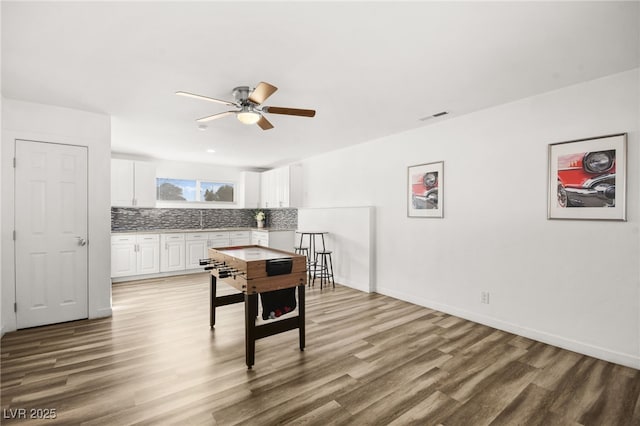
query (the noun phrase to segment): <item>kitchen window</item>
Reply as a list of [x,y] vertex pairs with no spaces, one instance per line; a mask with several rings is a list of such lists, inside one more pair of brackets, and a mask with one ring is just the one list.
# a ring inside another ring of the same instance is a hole
[[156,178],[157,194],[157,201],[164,201],[204,202],[221,203],[235,203],[235,184],[227,182],[166,178]]

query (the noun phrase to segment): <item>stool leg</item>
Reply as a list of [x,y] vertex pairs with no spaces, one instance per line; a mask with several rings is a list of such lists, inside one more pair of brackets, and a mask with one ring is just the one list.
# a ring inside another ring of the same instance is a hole
[[319,257],[320,280],[320,289],[322,289],[325,281],[325,272],[324,274],[325,263],[326,259],[324,254],[321,254]]
[[[315,284],[316,274],[319,267],[319,257],[318,253],[315,253],[314,255],[314,259],[312,264],[313,268],[313,281]],[[322,280],[321,282],[321,289],[322,287]]]
[[334,289],[335,287],[335,283],[333,270],[332,261],[332,257],[329,253],[328,257],[329,256],[330,274],[331,279],[333,287]]
[[305,265],[307,269],[308,281],[307,285],[310,286],[311,286],[312,282],[311,284],[309,265],[309,261],[308,250],[307,248],[304,248],[301,253],[301,254],[304,253],[305,257]]
[[311,281],[312,285],[314,285],[315,279],[315,273],[312,281],[312,269],[315,269],[315,265],[313,263],[313,253],[315,252],[314,243],[315,240],[313,235],[309,234],[308,236],[309,240],[309,256],[308,254],[309,280]]

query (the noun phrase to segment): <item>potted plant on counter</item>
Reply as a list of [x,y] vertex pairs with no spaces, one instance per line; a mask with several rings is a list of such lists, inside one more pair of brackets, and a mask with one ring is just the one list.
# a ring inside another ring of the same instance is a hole
[[258,210],[255,215],[255,218],[257,222],[257,226],[258,228],[262,228],[264,227],[265,219],[265,214],[263,211],[259,210]]

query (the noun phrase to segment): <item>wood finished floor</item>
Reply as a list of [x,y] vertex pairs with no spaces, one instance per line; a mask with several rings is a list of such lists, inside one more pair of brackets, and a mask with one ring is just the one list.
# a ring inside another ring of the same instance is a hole
[[[362,293],[342,286],[326,289],[310,288],[307,293],[307,343],[305,352],[299,352],[296,330],[257,341],[255,369],[247,370],[244,360],[243,305],[220,307],[215,331],[208,327],[208,275],[198,275],[122,283],[113,286],[113,317],[35,328],[6,334],[1,341],[2,423],[86,425],[170,424],[267,425],[286,424],[331,425],[640,425],[640,372],[544,344],[381,295]],[[11,409],[55,409],[56,420],[11,419]]]

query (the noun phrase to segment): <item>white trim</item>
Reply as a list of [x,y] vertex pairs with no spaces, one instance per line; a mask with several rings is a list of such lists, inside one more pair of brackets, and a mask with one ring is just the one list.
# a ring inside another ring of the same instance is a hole
[[89,319],[93,319],[107,317],[111,317],[112,315],[112,308],[100,308],[102,309],[97,309],[94,313],[94,315],[90,316]]
[[378,288],[377,293],[436,310],[497,329],[535,340],[540,342],[596,358],[640,370],[640,357],[629,354],[613,351],[605,348],[574,340],[565,338],[561,336],[525,327],[519,325],[444,304],[399,292],[386,288]]
[[207,272],[201,268],[196,269],[185,270],[166,272],[150,274],[134,275],[132,276],[114,277],[111,278],[112,283],[117,283],[131,281],[148,279],[159,278],[199,273]]
[[339,284],[343,286],[352,288],[353,289],[367,293],[371,293],[370,285],[367,283],[349,282],[347,278],[342,277],[338,276],[334,276],[336,284]]

